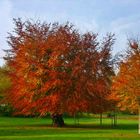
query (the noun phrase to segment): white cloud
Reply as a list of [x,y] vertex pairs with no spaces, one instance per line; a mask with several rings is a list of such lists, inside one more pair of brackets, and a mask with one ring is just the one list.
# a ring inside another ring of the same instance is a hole
[[12,16],[11,18],[12,6],[12,2],[11,4],[10,0],[1,0],[0,3],[0,12],[1,10],[0,15],[0,20],[1,18],[0,25],[0,65],[2,65],[4,63],[2,59],[2,58],[4,55],[3,49],[7,49],[8,47],[6,40],[7,34],[8,31],[11,30],[12,26],[11,20]]
[[116,20],[112,21],[110,25],[111,25],[111,29],[114,29],[112,30],[117,32],[120,31],[126,31],[131,30],[135,28],[136,28],[136,26],[140,24],[140,16],[138,15],[134,15],[132,16],[126,17],[122,17]]
[[[101,26],[100,27],[100,23],[96,22],[98,28],[97,29],[97,33],[99,33],[99,38],[102,39],[103,35],[104,37],[107,32],[115,33],[115,37],[116,39],[113,49],[113,55],[119,52],[124,52],[122,51],[126,50],[129,37],[130,38],[136,38],[140,39],[139,36],[140,38],[140,27],[139,29],[140,21],[140,15],[135,14],[137,15],[132,15],[125,17],[120,17],[113,20]],[[93,29],[92,27],[91,29]]]
[[84,21],[79,20],[75,20],[71,22],[76,26],[76,27],[78,30],[82,32],[82,33],[87,32],[93,31],[94,33],[98,33],[99,29],[99,25],[97,21],[95,20],[87,21],[89,22],[82,20]]

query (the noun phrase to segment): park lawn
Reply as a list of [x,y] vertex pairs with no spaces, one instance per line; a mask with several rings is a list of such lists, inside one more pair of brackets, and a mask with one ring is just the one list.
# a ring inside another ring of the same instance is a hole
[[137,116],[131,116],[133,115],[127,116],[122,115],[118,117],[118,124],[116,127],[112,127],[111,124],[111,119],[107,118],[103,118],[103,124],[102,128],[99,124],[99,119],[94,117],[90,117],[80,118],[79,122],[79,126],[77,123],[75,126],[75,122],[73,118],[65,118],[65,123],[67,124],[65,127],[61,128],[52,127],[50,118],[28,118],[4,117],[0,117],[0,140],[52,140],[102,140],[140,140],[140,135],[136,134],[138,133],[138,123]]

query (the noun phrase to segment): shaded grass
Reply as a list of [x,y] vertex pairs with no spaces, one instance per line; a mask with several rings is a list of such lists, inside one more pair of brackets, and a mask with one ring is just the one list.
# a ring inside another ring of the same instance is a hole
[[99,119],[97,118],[89,117],[85,118],[81,118],[80,121],[79,125],[75,125],[74,122],[73,118],[65,118],[66,126],[62,128],[56,128],[51,126],[52,121],[48,118],[18,118],[0,117],[0,140],[38,140],[36,139],[43,140],[47,140],[45,139],[54,140],[56,139],[61,140],[71,140],[69,139],[76,140],[103,140],[101,139],[108,140],[140,140],[140,137],[137,133],[138,126],[137,123],[137,116],[120,116],[118,120],[118,124],[117,127],[112,127],[111,124],[111,120],[108,118],[104,118],[102,128],[99,124]]

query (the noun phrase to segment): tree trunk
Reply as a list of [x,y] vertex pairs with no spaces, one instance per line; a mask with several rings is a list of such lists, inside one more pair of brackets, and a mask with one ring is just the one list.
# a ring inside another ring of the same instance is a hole
[[63,127],[64,125],[64,121],[62,115],[63,114],[55,114],[51,115],[51,117],[53,122],[53,126],[59,127]]
[[115,111],[114,118],[114,126],[117,126],[117,113]]
[[139,113],[138,111],[139,117],[139,123],[138,126],[139,124],[138,129],[138,134],[140,134],[140,103],[139,106],[139,111],[138,109]]
[[100,126],[102,126],[102,113],[100,113]]

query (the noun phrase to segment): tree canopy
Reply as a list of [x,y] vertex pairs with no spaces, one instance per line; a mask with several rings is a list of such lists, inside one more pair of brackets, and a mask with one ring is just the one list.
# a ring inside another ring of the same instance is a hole
[[129,111],[134,112],[136,113],[138,110],[138,106],[140,103],[140,46],[138,42],[139,41],[131,40],[133,41],[129,41],[129,47],[126,52],[126,54],[123,60],[121,60],[120,65],[120,69],[117,75],[117,76],[114,77],[113,81],[112,92],[113,90],[112,96],[114,99],[115,100],[119,101],[118,104],[118,108],[119,106],[121,110],[125,110]]
[[15,24],[14,32],[10,33],[8,39],[10,50],[6,50],[7,54],[5,58],[10,68],[10,72],[9,75],[12,83],[12,87],[7,95],[8,100],[14,108],[15,114],[22,114],[27,115],[31,114],[38,115],[46,115],[46,113],[55,114],[60,114],[67,113],[72,115],[78,112],[85,112],[100,113],[105,111],[109,109],[110,103],[108,100],[108,96],[110,95],[111,80],[111,76],[114,74],[111,53],[111,48],[114,43],[114,35],[108,34],[99,43],[97,34],[87,32],[83,34],[78,31],[72,24],[68,23],[62,25],[57,23],[49,24],[38,21],[34,23],[30,21],[23,22],[19,19],[14,20]]
[[3,66],[1,67],[0,68],[0,99],[2,99],[5,95],[7,91],[10,87],[10,80],[8,76],[8,70],[7,66]]

